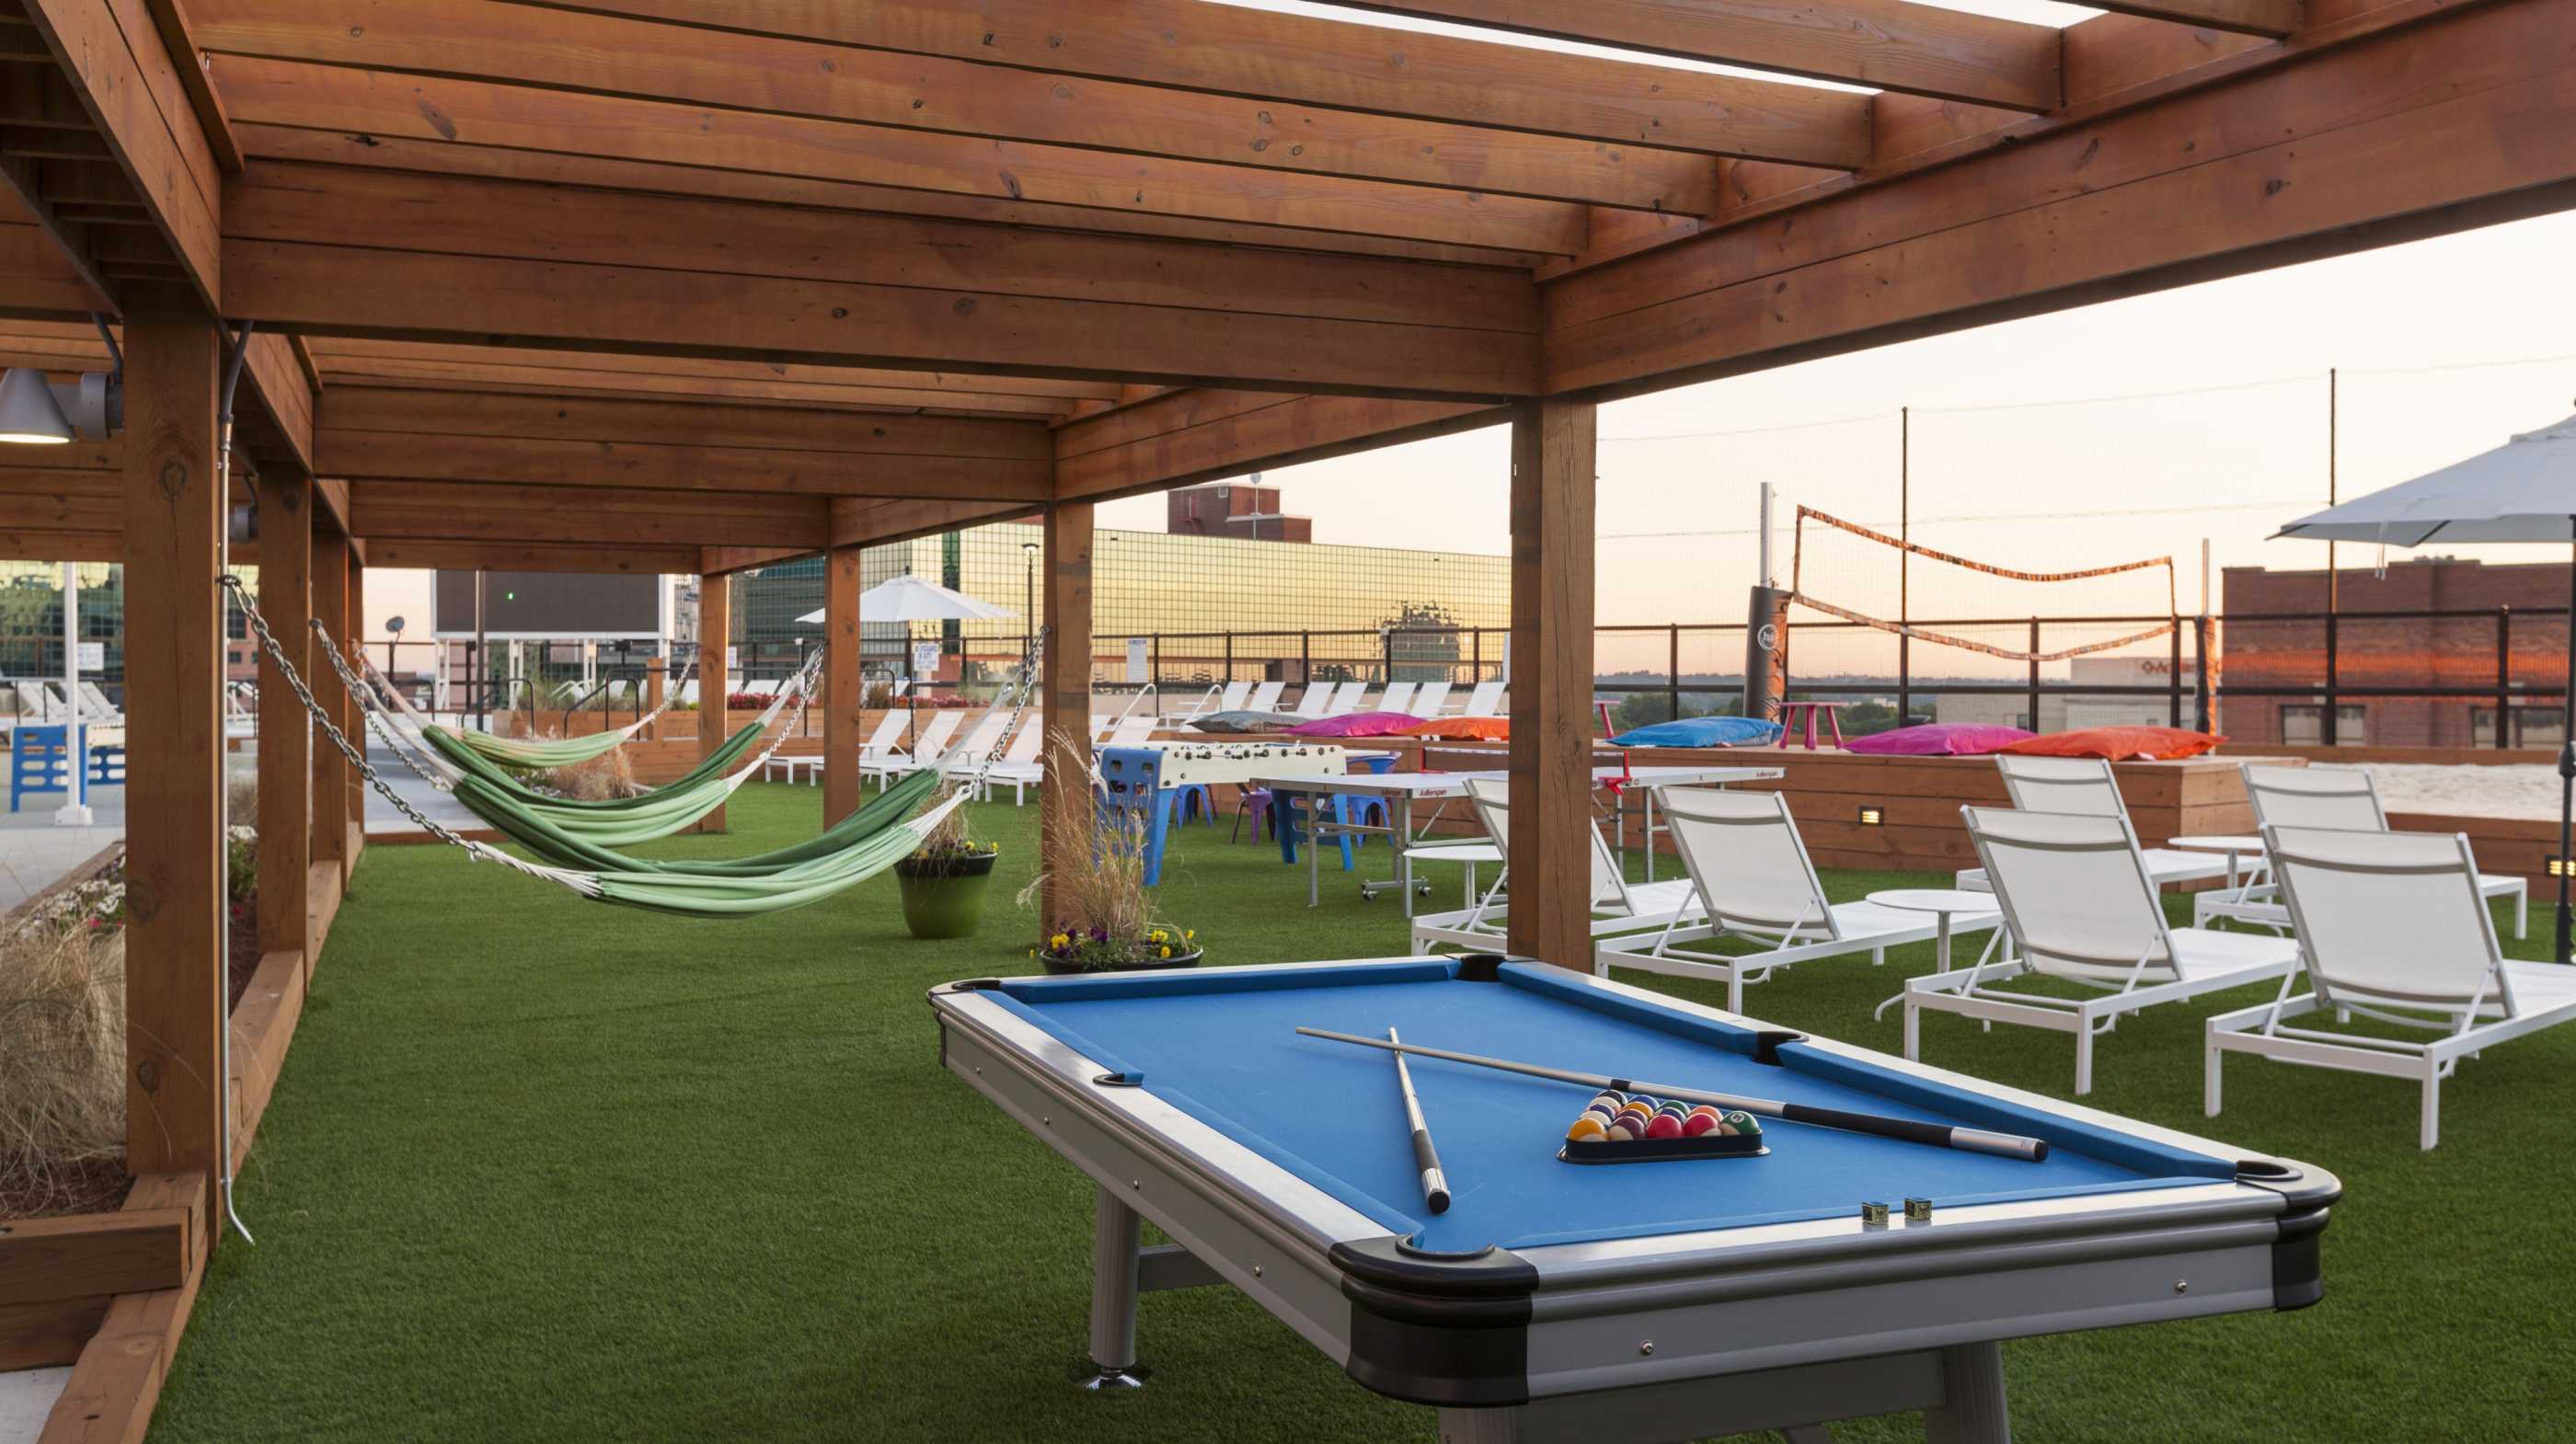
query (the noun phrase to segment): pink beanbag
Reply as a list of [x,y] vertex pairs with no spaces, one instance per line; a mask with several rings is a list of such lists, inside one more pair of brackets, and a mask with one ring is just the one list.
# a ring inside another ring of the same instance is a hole
[[1369,737],[1391,734],[1415,726],[1419,719],[1407,713],[1378,711],[1353,713],[1308,721],[1287,730],[1287,735],[1303,737]]
[[1843,748],[1849,752],[1874,755],[1988,755],[2035,736],[2030,732],[2010,725],[1936,722],[1891,730],[1847,740]]

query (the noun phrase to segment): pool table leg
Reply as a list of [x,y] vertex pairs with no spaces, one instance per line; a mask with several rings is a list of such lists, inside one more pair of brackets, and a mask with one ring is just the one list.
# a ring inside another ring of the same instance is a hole
[[1090,1354],[1097,1373],[1083,1383],[1084,1389],[1096,1392],[1142,1388],[1143,1380],[1133,1357],[1139,1293],[1141,1217],[1120,1198],[1105,1187],[1098,1190],[1095,1236],[1095,1281],[1090,1323]]
[[2000,1343],[1991,1341],[1943,1348],[1940,1353],[1945,1401],[1924,1413],[1926,1444],[2009,1444],[2011,1433],[2006,1397]]

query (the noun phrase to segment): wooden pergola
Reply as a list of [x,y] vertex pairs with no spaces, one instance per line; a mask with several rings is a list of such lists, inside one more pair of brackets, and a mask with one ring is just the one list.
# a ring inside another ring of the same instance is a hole
[[[127,562],[134,1171],[208,1175],[218,1162],[221,911],[217,403],[229,336],[250,321],[234,476],[257,503],[261,604],[297,649],[312,615],[350,639],[369,565],[723,574],[794,555],[828,557],[828,817],[856,804],[859,549],[989,519],[1036,516],[1044,527],[1050,726],[1086,730],[1092,512],[1101,500],[1496,423],[1512,427],[1514,947],[1570,965],[1584,960],[1592,628],[1595,410],[1604,401],[1906,338],[2576,206],[2576,0],[2124,0],[2063,31],[1894,0],[1412,0],[1349,6],[1487,26],[1491,39],[1172,0],[0,0],[0,353],[62,374],[105,364],[90,314],[121,328],[128,401],[120,436],[0,455],[0,555]],[[276,686],[262,688],[262,946],[311,960],[358,845],[349,778]],[[1630,60],[1513,42],[1532,34],[1638,53]],[[708,587],[703,635],[725,636],[725,587]],[[704,695],[726,692],[724,647],[707,646]]]

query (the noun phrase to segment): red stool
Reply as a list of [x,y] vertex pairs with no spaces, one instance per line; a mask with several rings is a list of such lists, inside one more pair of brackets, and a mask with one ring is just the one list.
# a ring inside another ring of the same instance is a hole
[[1807,750],[1815,750],[1818,744],[1817,717],[1821,711],[1830,729],[1834,746],[1839,751],[1843,746],[1843,737],[1839,730],[1838,709],[1847,704],[1842,702],[1804,701],[1784,701],[1781,705],[1782,731],[1777,745],[1781,750],[1789,747],[1791,734],[1798,729],[1802,716],[1804,727],[1804,745]]

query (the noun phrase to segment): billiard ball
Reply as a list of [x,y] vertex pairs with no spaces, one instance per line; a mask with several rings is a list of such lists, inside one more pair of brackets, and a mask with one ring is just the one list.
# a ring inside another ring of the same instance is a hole
[[1605,1140],[1613,1142],[1625,1142],[1634,1141],[1641,1136],[1637,1130],[1631,1127],[1630,1122],[1624,1119],[1610,1125],[1605,1131]]
[[1587,1113],[1573,1124],[1566,1135],[1569,1141],[1580,1141],[1601,1136],[1606,1132],[1603,1121]]
[[1698,1137],[1719,1127],[1720,1121],[1715,1112],[1694,1112],[1681,1125],[1682,1135],[1688,1137]]
[[1651,1139],[1677,1138],[1683,1135],[1683,1128],[1679,1119],[1669,1114],[1659,1114],[1648,1124],[1647,1137]]

